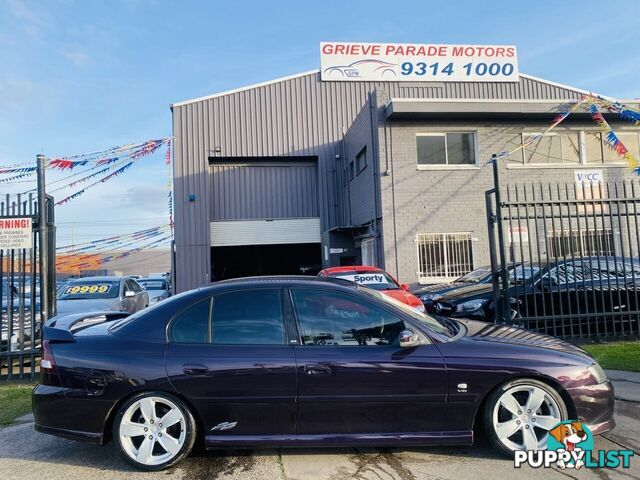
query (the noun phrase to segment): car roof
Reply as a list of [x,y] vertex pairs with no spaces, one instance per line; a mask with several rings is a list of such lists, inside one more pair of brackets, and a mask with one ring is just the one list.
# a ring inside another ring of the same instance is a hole
[[357,265],[355,266],[347,266],[329,267],[321,271],[328,274],[336,273],[349,272],[383,272],[385,270],[373,266]]
[[348,280],[336,278],[299,275],[274,275],[270,276],[262,276],[244,277],[219,281],[198,290],[215,290],[220,288],[240,286],[245,287],[259,286],[278,285],[282,286],[289,285],[326,286],[338,288],[342,287],[353,288],[358,288],[354,282]]

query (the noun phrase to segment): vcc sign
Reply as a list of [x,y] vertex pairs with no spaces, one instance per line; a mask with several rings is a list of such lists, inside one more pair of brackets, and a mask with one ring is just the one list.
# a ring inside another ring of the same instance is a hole
[[580,186],[583,184],[597,184],[602,182],[603,177],[602,170],[575,170],[574,173],[574,178],[577,185]]

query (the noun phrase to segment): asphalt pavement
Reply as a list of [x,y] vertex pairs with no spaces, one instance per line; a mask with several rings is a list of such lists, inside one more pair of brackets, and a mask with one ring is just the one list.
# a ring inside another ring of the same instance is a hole
[[[41,434],[34,431],[32,419],[27,415],[20,423],[0,429],[0,479],[69,480],[84,480],[91,478],[125,479],[129,480],[157,478],[195,480],[233,479],[244,480],[262,479],[295,480],[353,480],[483,479],[544,478],[607,479],[640,478],[640,457],[632,458],[630,469],[571,470],[522,468],[518,471],[514,470],[513,461],[499,456],[491,450],[481,437],[475,446],[398,449],[296,449],[210,452],[192,456],[173,469],[156,474],[137,471],[122,459],[112,443],[103,448]],[[628,448],[640,453],[640,402],[619,399],[615,402],[617,427],[611,432],[596,438],[596,449],[617,449]],[[640,383],[626,387],[635,394],[640,392]],[[636,383],[629,376],[621,375],[627,383]]]

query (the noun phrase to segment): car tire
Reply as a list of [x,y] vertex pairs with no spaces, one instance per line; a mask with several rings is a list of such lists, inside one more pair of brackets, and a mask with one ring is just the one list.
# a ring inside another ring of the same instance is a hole
[[[533,449],[534,441],[538,441],[539,448],[546,447],[546,434],[555,424],[568,419],[568,410],[565,402],[560,394],[551,386],[538,380],[525,378],[510,381],[501,385],[489,394],[482,415],[482,426],[489,441],[493,447],[504,455],[513,458],[514,450],[527,450],[527,445]],[[543,399],[539,408],[534,411],[529,412],[528,406],[534,407],[540,398]],[[511,435],[507,435],[512,429],[515,430]],[[518,403],[513,403],[511,397]]]
[[[192,450],[197,436],[196,422],[190,410],[181,399],[165,392],[152,391],[138,394],[124,402],[115,415],[113,423],[113,438],[116,445],[121,454],[129,463],[142,470],[151,471],[159,471],[172,467],[187,457]],[[163,418],[170,422],[175,422],[168,425],[162,425]],[[138,455],[143,458],[137,459]]]

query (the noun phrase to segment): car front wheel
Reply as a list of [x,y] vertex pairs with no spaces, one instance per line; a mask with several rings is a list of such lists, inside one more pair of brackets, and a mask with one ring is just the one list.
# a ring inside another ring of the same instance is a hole
[[140,469],[152,471],[162,470],[174,466],[189,454],[193,447],[196,436],[196,424],[192,414],[180,399],[162,392],[146,392],[133,397],[123,404],[117,413],[113,425],[113,436],[120,451],[124,455],[125,459]]
[[499,387],[490,394],[483,415],[483,422],[485,431],[494,447],[506,454],[511,456],[515,450],[531,450],[546,449],[546,442],[549,431],[560,422],[568,419],[568,411],[564,401],[557,391],[545,383],[531,379],[519,379],[507,383]]

